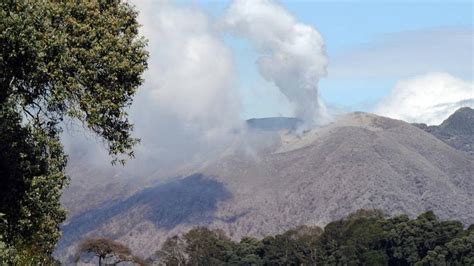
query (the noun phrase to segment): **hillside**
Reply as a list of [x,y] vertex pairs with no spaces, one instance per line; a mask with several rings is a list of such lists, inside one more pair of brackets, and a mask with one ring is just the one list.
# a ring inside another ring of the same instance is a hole
[[425,124],[414,124],[418,127],[432,134],[454,148],[461,150],[465,152],[469,155],[474,156],[474,109],[467,107],[463,107],[458,110],[447,119],[441,124],[437,126],[428,126]]
[[303,224],[323,225],[332,220],[338,219],[360,208],[379,208],[391,215],[403,213],[414,215],[431,209],[443,219],[458,219],[466,224],[474,222],[474,159],[455,149],[430,134],[408,123],[365,113],[353,113],[341,117],[330,125],[300,133],[280,133],[279,142],[270,150],[250,153],[243,149],[231,148],[224,155],[169,182],[150,186],[127,198],[105,203],[69,220],[63,227],[64,235],[58,247],[57,255],[63,259],[73,252],[76,241],[88,235],[105,235],[125,242],[140,255],[150,255],[166,237],[189,229],[195,225],[206,225],[212,228],[222,228],[235,238],[245,235],[260,236],[282,232],[288,228]]

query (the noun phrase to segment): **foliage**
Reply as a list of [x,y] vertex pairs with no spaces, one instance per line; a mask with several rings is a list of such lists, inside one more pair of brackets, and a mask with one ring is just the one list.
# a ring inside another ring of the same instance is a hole
[[199,227],[190,231],[184,236],[184,240],[186,243],[186,252],[189,256],[188,263],[192,265],[212,265],[221,264],[227,261],[231,255],[234,243],[228,238],[222,230],[210,230],[204,227]]
[[62,151],[62,147],[57,136],[49,136],[40,128],[22,125],[20,117],[9,104],[2,104],[0,108],[0,175],[3,179],[0,183],[0,212],[4,214],[0,227],[0,232],[8,248],[10,261],[23,264],[44,263],[52,260],[51,255],[55,244],[61,235],[57,225],[65,219],[65,213],[59,203],[61,191],[67,181],[64,171],[66,158]]
[[204,227],[196,227],[185,234],[181,236],[174,236],[166,240],[161,249],[154,254],[154,260],[161,265],[221,265],[232,260],[233,253],[236,244],[228,238],[222,230],[211,230]]
[[60,234],[58,226],[66,216],[60,205],[59,200],[62,190],[67,183],[65,172],[66,158],[60,140],[60,134],[66,118],[75,119],[103,139],[114,161],[124,162],[121,154],[133,156],[132,146],[139,140],[132,137],[132,126],[128,120],[126,111],[138,87],[142,81],[141,76],[146,67],[145,41],[138,36],[137,12],[128,4],[119,0],[64,1],[41,0],[0,0],[0,194],[0,212],[3,216],[0,226],[0,251],[2,255],[0,263],[26,265],[55,263],[51,255]]
[[132,126],[129,122],[125,110],[132,103],[132,98],[142,81],[141,75],[146,67],[147,54],[144,49],[145,41],[137,37],[139,25],[136,20],[137,12],[128,4],[118,0],[66,1],[57,1],[7,0],[1,1],[0,18],[1,23],[0,40],[1,45],[0,70],[0,105],[7,99],[13,100],[35,126],[54,131],[62,120],[67,116],[78,119],[94,132],[105,140],[112,155],[127,153],[133,155],[131,148],[136,141],[131,135]]
[[234,246],[234,250],[232,255],[229,260],[229,264],[234,265],[260,265],[263,263],[262,258],[258,255],[261,253],[262,245],[261,241],[255,238],[249,237],[244,237],[238,244]]
[[[427,212],[422,214],[415,219],[411,220],[405,216],[396,217],[392,219],[388,219],[383,226],[386,233],[386,247],[392,264],[397,263],[415,264],[421,261],[427,256],[433,257],[434,254],[428,252],[443,249],[446,245],[450,246],[449,241],[459,242],[463,236],[463,225],[458,221],[439,221],[433,212]],[[426,258],[425,261],[430,259]],[[449,262],[455,262],[451,260]]]
[[266,237],[262,240],[261,255],[264,264],[269,265],[290,265],[313,264],[316,258],[315,247],[316,242],[319,238],[323,231],[320,227],[315,227],[301,226],[294,229],[292,229],[280,235]]
[[321,237],[318,243],[318,260],[328,264],[366,265],[382,265],[387,264],[387,258],[382,249],[384,234],[380,221],[384,220],[379,211],[371,211],[363,210],[351,214],[345,219],[329,223],[324,229],[324,233]]
[[202,227],[194,229],[183,235],[169,238],[157,253],[163,255],[153,258],[158,264],[171,265],[352,265],[472,265],[474,261],[474,225],[465,230],[459,221],[441,221],[431,212],[424,213],[415,219],[410,219],[404,215],[388,218],[379,210],[360,210],[343,219],[328,223],[324,230],[316,226],[300,226],[278,235],[265,237],[261,240],[250,237],[244,237],[237,243],[224,236],[222,231],[210,230]]
[[137,256],[133,255],[131,251],[128,247],[121,243],[112,240],[107,238],[88,238],[81,243],[78,248],[76,262],[80,261],[81,257],[85,255],[91,254],[95,257],[98,257],[99,265],[115,265],[122,262],[129,262],[134,263],[140,265],[145,265],[145,263],[142,259]]
[[156,252],[153,260],[159,260],[161,264],[168,265],[177,265],[175,266],[185,265],[188,257],[186,253],[186,246],[185,242],[182,237],[178,236],[174,236],[167,239],[160,250]]

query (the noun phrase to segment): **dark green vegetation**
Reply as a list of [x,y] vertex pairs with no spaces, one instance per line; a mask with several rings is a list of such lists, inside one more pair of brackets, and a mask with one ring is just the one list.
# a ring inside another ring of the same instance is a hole
[[343,219],[329,223],[324,229],[317,227],[301,226],[279,235],[265,237],[261,240],[245,236],[240,242],[234,242],[220,230],[212,230],[202,227],[195,228],[181,236],[175,236],[168,239],[149,261],[154,263],[170,265],[323,265],[474,265],[474,225],[465,230],[459,221],[441,221],[431,212],[423,213],[415,219],[410,219],[404,215],[387,218],[379,211],[373,210],[360,210]]
[[133,156],[132,147],[138,140],[132,137],[132,126],[128,120],[126,110],[142,80],[141,75],[146,67],[145,41],[138,36],[137,13],[129,5],[118,0],[74,1],[58,1],[6,0],[0,2],[0,193],[0,264],[34,265],[54,262],[51,255],[60,235],[58,224],[64,220],[65,214],[58,202],[62,191],[67,182],[65,173],[66,157],[59,139],[66,118],[77,121],[102,138],[114,160],[122,162],[121,154]]

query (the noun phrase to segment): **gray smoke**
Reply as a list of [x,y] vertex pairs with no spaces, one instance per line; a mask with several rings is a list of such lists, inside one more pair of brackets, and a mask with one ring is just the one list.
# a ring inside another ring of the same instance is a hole
[[270,1],[264,0],[237,0],[232,3],[222,20],[222,27],[223,31],[229,31],[237,36],[250,40],[255,46],[261,55],[257,62],[260,74],[267,80],[275,84],[294,106],[296,116],[311,124],[322,123],[326,118],[326,111],[318,92],[318,82],[320,78],[325,76],[328,63],[323,38],[316,29],[308,25],[300,23],[284,8]]
[[[283,8],[268,1],[237,1],[232,4],[218,23],[195,6],[164,1],[138,0],[133,2],[139,11],[139,21],[143,26],[140,31],[149,41],[148,49],[150,53],[149,68],[144,76],[145,82],[135,99],[130,111],[132,121],[135,125],[135,135],[143,140],[135,150],[136,158],[128,163],[125,169],[119,168],[123,176],[136,175],[145,176],[154,175],[154,171],[173,172],[184,165],[195,165],[219,155],[226,149],[256,147],[256,143],[246,144],[251,137],[246,135],[241,118],[242,108],[238,89],[235,82],[237,78],[233,53],[223,40],[222,30],[250,39],[261,54],[258,60],[259,71],[265,79],[275,83],[294,106],[297,116],[310,123],[320,122],[324,114],[324,106],[319,99],[317,85],[320,77],[325,76],[327,62],[322,37],[314,28],[300,23]],[[64,135],[67,151],[71,156],[70,165],[85,165],[97,167],[108,166],[110,160],[100,143],[94,137],[80,132]]]
[[[147,49],[150,53],[149,67],[144,76],[145,81],[135,98],[130,111],[131,120],[135,126],[134,135],[141,138],[141,142],[135,149],[136,158],[127,163],[125,170],[135,174],[140,172],[146,175],[153,171],[172,171],[183,164],[192,164],[200,160],[208,159],[232,143],[237,136],[233,133],[240,128],[242,122],[239,116],[241,109],[237,88],[235,84],[235,72],[232,52],[224,43],[219,33],[213,27],[214,23],[206,14],[197,8],[187,5],[180,5],[163,1],[138,0],[133,2],[139,11],[139,22],[143,25],[139,30],[149,40]],[[74,153],[70,161],[72,166],[77,161],[91,160],[94,165],[108,165],[110,159],[93,136],[73,133],[65,135],[64,139],[69,153]],[[74,154],[82,154],[81,158],[75,159]]]

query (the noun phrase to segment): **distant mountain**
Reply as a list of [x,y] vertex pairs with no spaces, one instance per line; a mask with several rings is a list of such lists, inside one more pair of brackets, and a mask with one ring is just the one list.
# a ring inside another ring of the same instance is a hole
[[254,129],[269,131],[290,130],[294,130],[304,122],[298,118],[288,117],[269,117],[267,118],[254,118],[246,120],[246,122],[249,128]]
[[[283,131],[278,133],[278,142],[269,149],[254,151],[232,147],[216,160],[212,160],[169,181],[148,186],[129,196],[106,202],[71,218],[63,227],[63,235],[56,253],[63,260],[73,253],[78,240],[87,236],[103,235],[125,242],[140,255],[149,256],[169,236],[185,231],[196,225],[205,225],[214,228],[222,228],[235,239],[245,235],[261,236],[278,233],[300,224],[316,224],[321,225],[344,216],[360,208],[379,208],[391,215],[405,213],[412,216],[431,209],[443,219],[457,219],[467,224],[474,223],[474,159],[462,152],[453,148],[424,130],[405,122],[365,113],[353,113],[341,117],[329,125],[300,133]],[[445,124],[443,130],[466,132],[465,126],[457,118]],[[285,129],[294,122],[282,123],[285,127],[275,126],[267,120],[252,120],[251,125],[260,124],[266,129]]]
[[472,156],[474,156],[474,109],[468,107],[464,107],[459,109],[448,118],[444,122],[438,126],[428,126],[425,124],[413,124],[416,126],[432,134],[454,148],[463,151]]
[[467,107],[463,107],[458,110],[453,114],[439,126],[439,130],[438,131],[446,134],[457,135],[474,135],[474,109]]

